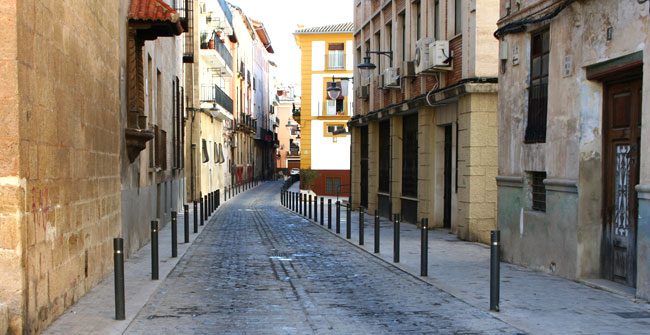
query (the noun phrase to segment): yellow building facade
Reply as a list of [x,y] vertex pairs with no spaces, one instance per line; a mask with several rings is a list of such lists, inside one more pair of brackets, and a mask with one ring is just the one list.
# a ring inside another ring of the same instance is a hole
[[[312,190],[319,195],[349,194],[350,137],[346,128],[353,110],[352,91],[353,47],[352,23],[298,29],[294,34],[297,44],[301,50],[301,72],[302,108],[300,118],[301,133],[300,168],[316,171],[318,175],[313,184]],[[328,94],[328,87],[337,87],[337,97]]]

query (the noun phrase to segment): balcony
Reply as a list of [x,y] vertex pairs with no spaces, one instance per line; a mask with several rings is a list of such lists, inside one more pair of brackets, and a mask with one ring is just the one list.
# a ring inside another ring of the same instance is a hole
[[345,109],[346,100],[329,100],[318,104],[317,116],[339,117],[344,118],[352,116],[353,108],[351,100],[348,102],[347,111]]
[[233,77],[233,61],[230,52],[223,42],[220,39],[216,31],[211,32],[203,31],[201,34],[201,46],[200,55],[202,59],[207,65],[208,68],[219,69],[221,70],[220,75],[226,77]]
[[252,118],[250,115],[244,113],[240,113],[239,118],[237,122],[238,128],[249,131],[253,134],[255,134],[257,129],[257,120]]
[[231,114],[233,114],[233,100],[220,88],[216,85],[201,85],[200,99],[201,103],[211,103],[215,109],[217,104],[227,111]]

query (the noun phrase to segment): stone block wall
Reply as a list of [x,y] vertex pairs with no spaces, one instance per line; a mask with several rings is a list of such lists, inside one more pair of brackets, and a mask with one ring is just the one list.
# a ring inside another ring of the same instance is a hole
[[459,166],[458,195],[459,216],[457,233],[460,238],[483,243],[490,243],[490,230],[496,229],[497,192],[496,179],[498,169],[497,150],[497,94],[472,94],[461,97],[458,104],[459,121],[459,153],[458,162]]
[[118,3],[110,0],[71,3],[40,0],[26,1],[4,1],[0,6],[0,15],[7,26],[2,32],[4,45],[0,50],[0,61],[5,79],[0,90],[3,128],[0,138],[3,161],[0,165],[0,271],[4,274],[0,286],[0,300],[6,304],[6,312],[0,311],[0,334],[36,334],[112,270],[112,238],[120,235],[120,191],[119,162],[120,158],[119,79],[118,45],[119,37]]

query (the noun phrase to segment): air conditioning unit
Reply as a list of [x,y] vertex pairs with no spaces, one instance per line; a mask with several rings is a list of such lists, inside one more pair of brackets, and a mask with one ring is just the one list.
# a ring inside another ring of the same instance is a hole
[[357,97],[361,99],[368,99],[369,97],[369,85],[365,85],[361,86],[358,86],[357,89]]
[[383,74],[384,78],[384,87],[391,88],[400,88],[400,83],[399,68],[395,67],[391,68],[389,68],[385,70]]
[[402,71],[403,69],[402,77],[415,77],[416,75],[415,66],[415,62],[413,61],[405,61],[403,62]]
[[430,58],[429,53],[430,49],[429,46],[433,41],[429,38],[422,38],[416,42],[416,48],[415,61],[414,59],[415,65],[415,71],[417,75],[429,69],[430,67]]
[[429,51],[430,65],[438,70],[451,70],[450,50],[449,45],[449,41],[443,40],[438,40],[430,44]]

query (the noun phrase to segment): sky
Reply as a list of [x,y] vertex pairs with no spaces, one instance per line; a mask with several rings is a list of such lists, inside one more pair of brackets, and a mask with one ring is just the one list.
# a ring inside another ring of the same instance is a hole
[[307,28],[349,22],[353,21],[353,0],[329,0],[325,1],[319,0],[227,0],[232,4],[241,8],[248,17],[263,22],[270,37],[272,46],[275,52],[270,59],[278,65],[278,80],[284,84],[300,84],[300,49],[297,47],[293,33],[301,24]]

